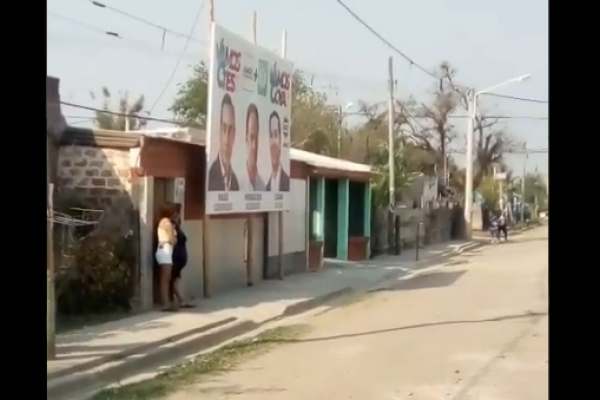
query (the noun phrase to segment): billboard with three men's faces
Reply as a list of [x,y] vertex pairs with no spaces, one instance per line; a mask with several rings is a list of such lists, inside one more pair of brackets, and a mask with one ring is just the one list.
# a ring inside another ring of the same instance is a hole
[[207,152],[207,175],[206,214],[220,214],[288,210],[290,189],[290,138],[292,63],[267,50],[253,44],[213,23],[209,75],[209,99],[206,144]]

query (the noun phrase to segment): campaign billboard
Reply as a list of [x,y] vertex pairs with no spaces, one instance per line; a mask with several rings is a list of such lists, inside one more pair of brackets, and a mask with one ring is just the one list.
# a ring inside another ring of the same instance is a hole
[[213,23],[209,72],[206,147],[207,151],[206,214],[220,214],[288,210],[290,190],[290,140],[292,63],[265,49],[255,45]]

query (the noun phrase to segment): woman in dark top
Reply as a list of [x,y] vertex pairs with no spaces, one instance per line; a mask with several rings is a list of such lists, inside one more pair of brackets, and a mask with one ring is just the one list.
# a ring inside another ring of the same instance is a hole
[[181,273],[183,269],[187,264],[188,255],[187,252],[187,238],[181,227],[181,221],[180,217],[181,209],[181,204],[176,203],[176,213],[173,219],[173,221],[177,236],[177,241],[173,249],[172,260],[173,264],[172,268],[171,281],[172,295],[177,298],[177,302],[179,303],[179,307],[184,308],[192,308],[195,306],[185,302],[181,287]]

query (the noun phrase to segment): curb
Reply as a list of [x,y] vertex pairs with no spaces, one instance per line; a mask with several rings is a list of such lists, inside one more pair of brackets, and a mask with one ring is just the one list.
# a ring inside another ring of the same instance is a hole
[[47,400],[63,400],[82,392],[104,387],[150,369],[160,367],[166,364],[221,344],[227,341],[256,329],[265,324],[288,317],[304,313],[344,296],[353,293],[354,289],[349,286],[330,293],[287,306],[281,314],[260,322],[231,318],[204,327],[185,332],[166,339],[136,347],[136,349],[110,356],[100,360],[94,360],[95,365],[84,370],[74,371],[55,373],[53,378],[48,374],[47,383]]

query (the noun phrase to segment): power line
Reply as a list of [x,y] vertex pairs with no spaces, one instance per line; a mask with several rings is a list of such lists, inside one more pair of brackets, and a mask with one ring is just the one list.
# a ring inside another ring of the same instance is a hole
[[[130,114],[117,112],[78,104],[64,101],[60,101],[60,104],[63,105],[79,109],[107,114],[120,117],[133,117]],[[505,154],[524,155],[545,154],[549,153],[549,149],[520,149],[518,150],[506,151]],[[179,122],[174,120],[163,118],[159,118],[147,116],[141,116],[135,115],[134,117],[142,120],[166,123],[179,126],[183,125]],[[81,118],[81,121],[70,122],[70,124],[77,124],[86,122],[94,119],[94,117],[76,116],[67,116],[67,118]],[[466,150],[454,149],[449,149],[448,154],[464,154]]]
[[[512,155],[522,155],[541,154],[545,154],[549,153],[549,149],[530,149],[528,150],[510,150],[502,152],[505,154]],[[464,154],[466,150],[455,149],[451,149],[447,151],[452,154]]]
[[110,36],[120,39],[122,39],[118,32],[111,31],[107,31],[89,24],[67,17],[47,10],[47,15],[70,22],[71,23],[81,26],[94,31]]
[[[409,62],[409,65],[415,67],[429,76],[437,80],[441,80],[441,78],[436,75],[417,63],[403,52],[400,50],[384,37],[374,28],[363,19],[347,5],[341,0],[334,0],[342,7],[356,20],[364,27],[396,53]],[[534,103],[543,103],[548,104],[547,100],[530,99],[501,95],[490,93],[484,93],[485,95],[516,100],[522,101],[526,101]]]
[[149,112],[152,113],[152,112],[163,96],[171,83],[187,50],[191,40],[190,40],[195,30],[196,26],[200,19],[201,13],[205,4],[205,0],[203,0],[194,19],[193,23],[188,36],[186,40],[185,44],[179,55],[175,64],[167,81],[160,92],[158,96],[150,108]]
[[436,80],[440,80],[440,78],[422,66],[417,63],[411,58],[404,53],[395,46],[378,32],[370,25],[341,0],[336,0],[338,4],[344,8],[350,15],[368,30],[396,53],[409,62],[410,66],[414,66],[415,67]]
[[[379,82],[369,81],[358,78],[341,76],[336,74],[319,71],[310,68],[306,68],[302,65],[298,65],[298,69],[304,74],[308,82],[313,82],[322,78],[327,78],[327,80],[351,83],[356,86],[369,87],[369,88],[378,87],[385,88],[385,82]],[[175,31],[147,20],[136,17],[134,19],[153,27],[172,34],[204,45],[208,45],[208,41],[205,41],[180,32]],[[54,13],[48,12],[48,15],[65,20],[84,28],[106,35],[108,32],[101,28],[67,17]],[[138,46],[149,46],[151,44],[121,36],[120,33],[112,32],[107,34],[114,33],[114,37],[134,43]],[[190,60],[196,62],[197,58],[185,57]],[[160,53],[167,53],[161,45]],[[107,9],[114,11],[114,8],[106,6]],[[127,16],[132,16],[132,15],[126,12]]]
[[519,101],[542,104],[549,104],[548,100],[539,99],[527,98],[505,95],[493,93],[482,93],[482,95],[490,96],[493,97],[509,99]]
[[[486,119],[490,119],[509,120],[515,119],[536,120],[549,120],[549,117],[524,116],[489,116],[485,115],[487,116],[482,116]],[[449,116],[450,119],[466,119],[470,117],[462,115],[460,116]]]
[[167,123],[175,125],[181,125],[181,122],[169,119],[146,116],[133,115],[125,113],[116,112],[99,108],[72,103],[64,101],[60,101],[60,104],[71,107],[94,112],[99,112],[115,116],[122,117],[134,117],[143,120],[159,122]]
[[200,43],[206,44],[208,42],[203,40],[198,39],[186,34],[166,27],[129,13],[116,8],[97,1],[92,0],[88,0],[91,4],[97,7],[106,9],[129,18],[153,27],[160,30],[164,33],[168,33],[175,36]]
[[[111,32],[111,36],[115,38],[120,39],[118,43],[121,45],[125,45],[127,43],[131,43],[131,47],[142,50],[150,50],[162,55],[168,55],[179,58],[180,52],[175,52],[160,48],[148,42],[130,38],[122,35],[117,32]],[[74,24],[82,28],[99,33],[105,36],[107,31],[99,27],[82,22],[56,13],[48,12],[48,15]],[[71,41],[82,42],[86,43],[86,47],[90,41],[78,36],[69,35],[67,39]],[[198,63],[198,57],[188,53],[184,54],[184,58],[194,63]],[[115,42],[106,43],[114,48]]]

